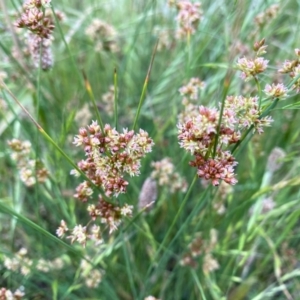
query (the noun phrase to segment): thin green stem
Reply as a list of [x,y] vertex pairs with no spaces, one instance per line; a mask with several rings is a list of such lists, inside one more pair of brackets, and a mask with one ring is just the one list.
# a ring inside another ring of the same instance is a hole
[[182,213],[186,203],[189,198],[189,196],[196,181],[198,177],[198,176],[196,173],[191,184],[190,185],[188,190],[181,204],[177,213],[174,218],[172,223],[164,237],[164,238],[157,251],[155,255],[155,257],[158,257],[159,254],[163,248],[164,248],[167,241],[178,219]]
[[75,69],[80,83],[82,83],[82,80],[80,72],[77,67],[76,63],[68,45],[64,36],[61,26],[54,9],[53,2],[51,4],[51,9],[56,22],[56,26],[57,26],[59,32],[65,46],[68,53],[69,57],[70,58]]
[[262,91],[260,83],[257,78],[257,77],[254,76],[254,78],[257,88],[259,100],[259,108],[261,108],[262,95]]
[[140,113],[141,109],[146,93],[150,76],[154,60],[157,49],[158,43],[158,41],[157,41],[153,51],[151,59],[147,73],[144,83],[141,95],[139,102],[137,111],[135,117],[133,125],[133,130],[135,130]]
[[[132,274],[132,270],[128,253],[128,251],[127,247],[128,241],[127,241],[123,243],[122,247],[126,265],[126,269],[128,276],[130,287],[132,291],[133,297],[133,299],[137,299],[137,292],[134,283],[133,275]],[[124,236],[124,234],[122,231],[122,235]],[[124,241],[126,240],[124,239],[123,239]]]
[[117,71],[115,68],[114,73],[114,122],[116,130],[117,130],[118,122],[118,82]]
[[95,111],[97,120],[101,129],[102,133],[104,133],[104,127],[102,119],[97,106],[94,94],[91,86],[89,82],[85,73],[83,71],[83,76],[85,84],[85,87],[88,94],[92,102],[94,110]]
[[215,157],[217,149],[220,132],[221,128],[221,124],[223,116],[224,109],[225,105],[226,97],[227,96],[231,81],[231,77],[230,73],[227,73],[225,77],[223,86],[224,86],[222,98],[221,107],[219,115],[218,125],[217,127],[217,131],[214,144],[213,153],[213,157]]

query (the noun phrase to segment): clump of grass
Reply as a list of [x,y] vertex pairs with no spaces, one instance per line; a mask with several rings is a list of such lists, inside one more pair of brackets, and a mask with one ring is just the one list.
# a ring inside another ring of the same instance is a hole
[[0,1],[4,23],[0,27],[1,42],[0,149],[0,217],[1,243],[0,264],[0,298],[7,299],[226,299],[298,299],[299,287],[298,252],[299,188],[299,130],[298,126],[299,90],[299,39],[297,5],[294,1],[277,2],[251,1],[246,2],[198,1],[103,2],[87,1],[81,2],[28,0],[23,3]]

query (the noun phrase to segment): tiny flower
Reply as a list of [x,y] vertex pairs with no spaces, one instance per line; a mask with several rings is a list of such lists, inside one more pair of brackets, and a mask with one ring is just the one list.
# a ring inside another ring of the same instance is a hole
[[293,71],[293,69],[297,66],[298,62],[297,61],[293,61],[285,60],[285,61],[282,66],[282,68],[277,71],[280,73],[289,73]]
[[80,172],[78,170],[74,169],[73,168],[70,172],[70,175],[72,175],[76,177],[79,177],[80,176]]
[[89,288],[97,288],[100,283],[102,279],[102,274],[99,270],[95,269],[92,269],[85,277],[85,285]]
[[267,96],[275,98],[279,98],[283,99],[287,97],[288,88],[284,86],[285,85],[281,83],[277,84],[274,84],[274,83],[271,85],[267,84],[265,87],[264,92],[265,92]]
[[269,61],[264,59],[263,57],[258,57],[253,60],[254,59],[248,59],[245,57],[238,59],[237,66],[242,72],[241,77],[243,79],[246,81],[250,79],[260,73],[264,72],[267,67]]
[[60,237],[64,236],[65,233],[69,230],[65,221],[63,220],[61,220],[60,225],[58,229],[56,231],[57,236]]
[[294,50],[296,55],[299,57],[300,57],[300,49],[298,48],[297,48]]
[[72,231],[72,234],[66,238],[71,239],[71,243],[75,242],[73,241],[78,241],[81,245],[85,246],[87,238],[86,227],[87,226],[77,225],[76,225]]
[[95,247],[96,246],[100,245],[103,241],[101,234],[101,231],[100,226],[98,226],[94,224],[91,229],[90,232],[89,236],[88,236],[91,241],[92,239],[95,243]]
[[121,206],[120,212],[122,216],[126,216],[130,217],[132,216],[133,206],[131,205],[125,204],[122,208]]

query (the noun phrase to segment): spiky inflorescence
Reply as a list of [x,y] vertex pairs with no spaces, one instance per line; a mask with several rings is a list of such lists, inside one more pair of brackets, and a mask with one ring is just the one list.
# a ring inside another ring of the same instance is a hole
[[217,244],[218,240],[218,232],[214,229],[210,229],[210,239],[208,240],[203,238],[201,232],[196,233],[194,238],[188,246],[188,250],[183,256],[179,263],[182,266],[189,266],[194,268],[197,267],[197,263],[196,259],[201,255],[203,256],[203,263],[202,268],[204,273],[209,273],[219,269],[219,264],[217,260],[213,257],[212,253]]
[[44,183],[49,176],[49,172],[44,166],[43,162],[40,160],[30,159],[31,149],[31,143],[28,141],[21,141],[17,139],[12,140],[7,142],[12,151],[11,153],[11,157],[17,164],[17,168],[18,168],[21,181],[27,186],[32,186],[37,183],[35,182]]
[[268,63],[269,61],[263,58],[262,55],[266,53],[266,49],[267,47],[265,44],[265,40],[263,39],[260,41],[255,43],[253,47],[253,49],[255,52],[255,56],[254,58],[250,58],[242,57],[244,58],[239,58],[237,62],[237,68],[241,70],[242,72],[240,76],[243,80],[247,81],[251,79],[252,78],[256,78],[258,74],[262,73],[267,69]]
[[[30,31],[27,36],[27,45],[35,67],[39,67],[41,65],[42,70],[47,70],[51,68],[53,64],[53,59],[51,47],[52,42],[53,38],[53,31],[55,27],[52,15],[47,11],[44,14],[43,8],[50,5],[51,0],[46,1],[36,0],[29,0],[24,2],[22,13],[20,17],[16,22],[15,26],[21,28],[25,28]],[[59,20],[59,14],[58,17]]]
[[234,168],[237,164],[234,158],[229,151],[224,150],[224,148],[239,141],[241,137],[241,130],[252,127],[259,133],[263,133],[263,126],[270,126],[272,119],[269,117],[260,118],[260,110],[258,104],[258,98],[254,97],[247,98],[240,96],[229,96],[225,99],[225,103],[219,131],[218,143],[214,157],[213,154],[214,145],[216,142],[216,137],[218,130],[218,125],[220,114],[220,110],[216,108],[208,108],[200,105],[196,116],[183,123],[178,123],[178,136],[180,146],[190,152],[195,158],[190,164],[197,169],[198,176],[207,180],[211,180],[213,185],[218,185],[220,180],[222,180],[229,184],[234,185],[237,181],[234,174]]
[[182,112],[178,115],[178,121],[181,123],[185,122],[191,118],[196,117],[197,113],[196,114],[197,108],[196,103],[199,97],[199,91],[204,89],[205,85],[206,85],[204,81],[203,81],[198,78],[195,77],[191,78],[187,84],[183,86],[179,89],[179,93],[183,96],[182,102],[183,108]]
[[300,92],[300,78],[297,77],[300,75],[300,49],[297,48],[294,50],[297,57],[297,58],[291,61],[286,59],[282,66],[283,67],[278,70],[279,73],[287,73],[289,74],[291,78],[295,79],[298,78],[294,83],[292,88],[298,93]]
[[[88,180],[83,181],[76,189],[75,197],[84,202],[93,196],[93,187],[100,187],[110,199],[105,199],[100,194],[98,197],[98,204],[89,204],[87,208],[89,214],[92,222],[99,220],[100,224],[104,224],[108,228],[110,233],[116,230],[124,217],[132,217],[133,206],[126,204],[122,206],[114,203],[112,197],[116,197],[121,193],[125,193],[128,183],[124,177],[127,174],[131,176],[137,176],[140,172],[141,160],[147,153],[152,151],[153,141],[144,130],[140,129],[138,133],[125,129],[120,133],[107,124],[101,129],[97,122],[93,121],[91,125],[86,128],[81,128],[78,135],[74,138],[74,145],[83,147],[86,155],[86,159],[79,162],[78,167],[86,176]],[[88,240],[92,240],[97,244],[102,243],[102,237],[100,227],[96,225],[89,229],[90,221],[87,226],[77,225],[71,230],[71,234],[67,237],[73,242],[76,241],[85,246]],[[69,230],[65,222],[62,219],[61,224],[56,233],[60,237],[64,236]],[[71,173],[76,176],[80,175],[77,170],[72,170]]]
[[[117,196],[121,193],[125,193],[128,183],[124,178],[124,174],[128,174],[131,176],[136,176],[140,174],[141,159],[148,153],[152,151],[153,141],[149,136],[147,132],[141,129],[135,134],[133,130],[129,131],[125,128],[121,134],[116,130],[112,128],[108,124],[104,126],[104,131],[102,134],[100,127],[96,121],[93,121],[91,125],[87,128],[81,128],[78,135],[74,139],[75,146],[83,146],[87,158],[79,162],[78,166],[95,185],[101,187],[105,192],[106,196]],[[88,181],[78,187],[76,197],[85,202],[91,194]]]
[[178,28],[176,34],[177,39],[182,39],[195,33],[200,22],[202,18],[203,13],[201,9],[201,3],[199,2],[193,3],[187,0],[180,0],[182,1],[174,2],[174,3],[170,1],[169,3],[171,6],[175,6],[178,12],[176,19],[176,20],[178,24]]

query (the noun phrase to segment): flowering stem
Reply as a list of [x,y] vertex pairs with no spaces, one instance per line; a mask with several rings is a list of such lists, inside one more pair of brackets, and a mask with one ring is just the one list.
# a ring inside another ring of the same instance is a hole
[[217,129],[213,151],[213,158],[215,157],[218,143],[219,136],[223,114],[226,98],[230,86],[231,78],[230,80],[231,76],[230,73],[227,73],[225,77],[223,86],[224,86],[222,99],[220,112]]
[[[243,135],[240,140],[236,143],[232,149],[232,155],[238,147],[248,135],[253,129],[254,127],[252,124]],[[268,114],[277,104],[279,100],[279,98],[276,98],[272,104],[264,111],[262,113],[258,118],[259,119],[263,118],[264,116],[268,115]]]
[[158,39],[157,41],[153,51],[149,67],[147,73],[144,83],[141,96],[139,102],[137,111],[135,117],[133,126],[133,130],[137,129],[136,128],[137,123],[140,113],[141,107],[143,103],[145,96],[149,80],[151,71],[152,69],[153,64],[155,55],[157,50],[158,43]]
[[96,104],[96,101],[90,84],[85,73],[83,72],[84,81],[85,83],[85,87],[92,102],[93,106],[94,109],[96,114],[97,120],[101,129],[102,133],[104,133],[104,128],[103,124],[98,108]]
[[64,36],[61,26],[54,9],[53,2],[51,4],[51,9],[56,22],[56,24],[63,42],[69,55],[70,60],[71,58],[72,64],[73,64],[80,83],[82,83],[81,76],[81,75],[77,67],[76,63],[74,59],[74,56],[72,55],[69,47]]
[[115,68],[114,73],[114,118],[115,128],[117,131],[118,117],[118,91],[117,88],[118,90],[118,86],[117,82],[118,84],[117,72]]
[[256,76],[254,76],[254,77],[256,84],[258,92],[259,100],[259,108],[261,107],[262,93],[261,86]]
[[[172,223],[164,237],[164,238],[157,251],[154,256],[156,259],[158,255],[165,246],[166,242],[170,235],[177,221],[183,210],[191,192],[194,185],[199,175],[195,174],[194,178],[191,184],[190,185],[188,190],[183,200],[175,217],[174,218]],[[155,262],[155,259],[154,260]]]
[[[159,250],[157,251],[152,260],[153,262],[148,269],[146,278],[149,278],[150,271],[151,271],[154,263],[159,266],[164,269],[164,265],[163,265],[167,255],[168,254],[170,255],[170,249],[172,244],[176,241],[183,231],[190,223],[195,216],[200,214],[199,213],[201,209],[203,209],[204,205],[208,202],[204,200],[206,199],[207,193],[211,191],[211,186],[204,191],[204,192],[199,200],[198,204],[177,231],[175,235],[172,239],[167,246],[165,245],[160,244],[160,248],[165,250],[165,252],[163,256],[158,261],[157,255]],[[188,194],[194,183],[197,178],[197,173],[187,193],[186,197],[188,197]],[[212,199],[212,197],[208,197],[208,199]],[[147,282],[143,285],[147,286]],[[186,198],[182,201],[184,202]],[[171,280],[171,277],[168,278]]]

